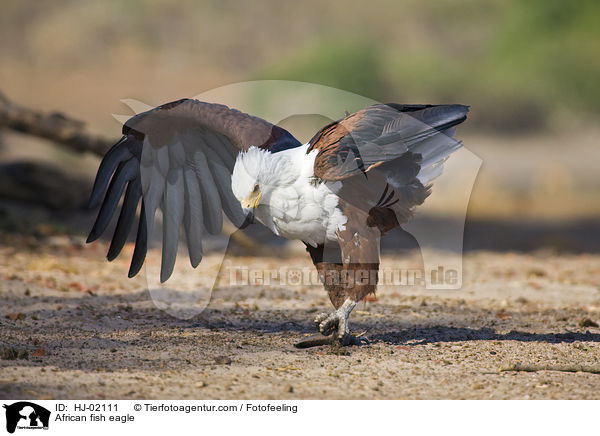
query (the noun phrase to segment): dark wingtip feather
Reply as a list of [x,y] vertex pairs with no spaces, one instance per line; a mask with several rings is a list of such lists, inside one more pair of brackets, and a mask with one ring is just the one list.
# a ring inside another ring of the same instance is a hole
[[135,218],[135,213],[142,193],[140,177],[129,183],[125,195],[123,203],[117,224],[107,255],[107,259],[111,261],[115,259],[121,251],[127,239]]
[[134,159],[125,162],[121,162],[115,172],[115,175],[112,179],[108,188],[107,193],[88,238],[89,242],[95,240],[105,231],[111,220],[118,206],[119,201],[125,188],[125,184],[136,177],[139,172],[139,163]]
[[136,239],[134,252],[132,258],[128,275],[129,279],[138,274],[144,262],[146,256],[148,244],[147,237],[147,226],[144,202],[142,199],[142,204],[140,212],[140,217]]
[[90,243],[95,241],[96,240],[101,236],[102,232],[99,231],[100,227],[99,222],[100,216],[99,214],[86,240],[86,243]]
[[169,258],[164,254],[168,252],[163,248],[163,254],[161,264],[160,279],[160,283],[166,282],[171,276],[174,270],[176,256]]
[[449,127],[462,123],[466,118],[466,116],[469,111],[469,107],[464,105],[456,104],[450,104],[448,105],[441,105],[428,108],[420,112],[418,118],[425,123],[431,126],[439,129],[443,129]]
[[88,204],[88,208],[95,208],[99,204],[103,194],[118,164],[132,156],[132,154],[126,145],[127,137],[125,136],[108,151],[102,160],[97,173]]
[[195,269],[200,263],[202,259],[202,255],[198,255],[197,257],[190,254],[190,261],[192,268],[194,268]]
[[90,243],[94,241],[99,237],[97,236],[91,232],[90,233],[86,239],[86,243]]
[[160,282],[161,284],[166,282],[170,277],[172,274],[173,270],[171,269],[169,270],[165,268],[161,268],[160,278]]

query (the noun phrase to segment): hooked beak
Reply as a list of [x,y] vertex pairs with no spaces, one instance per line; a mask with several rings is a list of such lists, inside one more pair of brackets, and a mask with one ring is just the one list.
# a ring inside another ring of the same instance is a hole
[[255,193],[251,193],[249,197],[241,203],[242,207],[244,208],[253,210],[257,208],[260,202],[260,201],[262,194],[259,192]]

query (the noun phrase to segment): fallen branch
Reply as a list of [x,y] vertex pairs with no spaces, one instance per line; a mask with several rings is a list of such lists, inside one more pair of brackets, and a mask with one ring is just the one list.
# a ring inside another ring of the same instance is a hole
[[512,363],[505,367],[500,368],[500,372],[514,371],[521,372],[553,371],[566,372],[572,373],[581,372],[596,374],[600,374],[600,367],[585,366],[579,365],[542,365],[528,364]]
[[66,116],[58,112],[44,113],[23,107],[12,102],[0,92],[0,128],[2,127],[50,140],[77,152],[90,152],[102,157],[106,152],[116,141],[86,132],[84,123]]

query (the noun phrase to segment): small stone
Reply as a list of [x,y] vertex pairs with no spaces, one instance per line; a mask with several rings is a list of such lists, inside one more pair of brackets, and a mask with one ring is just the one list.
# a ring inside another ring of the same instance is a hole
[[531,278],[547,277],[547,272],[544,270],[540,268],[532,268],[528,271],[528,276]]
[[595,322],[589,318],[584,318],[580,320],[578,325],[581,327],[599,327],[598,323]]
[[38,348],[32,353],[32,357],[41,357],[46,356],[46,350],[43,348]]
[[225,356],[218,356],[214,358],[215,364],[220,365],[229,365],[233,362],[232,361],[229,357]]

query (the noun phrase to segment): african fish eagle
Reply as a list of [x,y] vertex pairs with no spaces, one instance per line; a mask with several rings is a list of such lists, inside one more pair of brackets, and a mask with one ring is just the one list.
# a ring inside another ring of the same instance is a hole
[[455,126],[465,120],[469,107],[460,105],[375,104],[324,126],[304,145],[283,128],[226,106],[184,98],[137,115],[125,122],[122,139],[107,152],[99,167],[90,200],[91,208],[103,202],[87,242],[95,240],[105,231],[125,191],[120,213],[107,256],[111,261],[120,253],[136,218],[136,211],[141,198],[139,221],[129,277],[138,273],[145,259],[157,209],[161,207],[163,214],[162,257],[160,279],[165,282],[172,273],[177,252],[180,228],[183,223],[191,264],[195,268],[203,257],[203,235],[221,233],[224,214],[240,229],[256,220],[280,236],[303,241],[335,310],[315,317],[319,337],[299,344],[308,346],[329,341],[345,345],[362,343],[364,339],[349,333],[348,317],[357,303],[376,290],[379,262],[379,240],[386,232],[407,222],[416,206],[422,204],[430,192],[432,181],[441,173],[443,162],[462,145],[453,138]]

